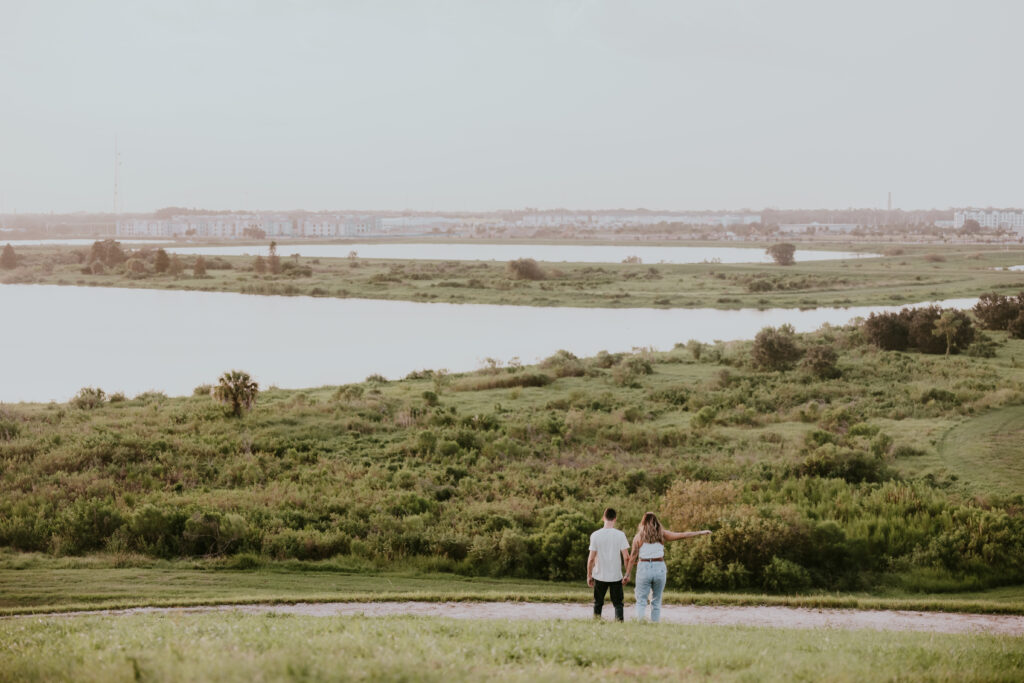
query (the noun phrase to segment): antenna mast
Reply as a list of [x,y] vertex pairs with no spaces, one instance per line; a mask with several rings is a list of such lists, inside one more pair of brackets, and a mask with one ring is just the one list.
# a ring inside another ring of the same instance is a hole
[[113,212],[116,218],[119,213],[119,173],[120,159],[117,136],[115,134],[114,165],[114,181],[113,204]]

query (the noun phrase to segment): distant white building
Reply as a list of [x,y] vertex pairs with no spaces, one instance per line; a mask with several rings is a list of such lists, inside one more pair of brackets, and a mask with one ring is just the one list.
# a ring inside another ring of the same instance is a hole
[[812,222],[808,223],[782,224],[778,226],[779,232],[791,234],[816,233],[836,233],[847,234],[852,232],[858,228],[860,224],[826,223]]
[[295,220],[285,214],[224,214],[220,215],[180,215],[165,219],[125,219],[117,221],[116,234],[123,237],[163,237],[167,238],[190,237],[220,239],[251,239],[255,231],[260,230],[268,237],[308,237],[331,238],[379,234],[381,230],[380,219],[374,216],[346,215],[315,215]]
[[953,224],[955,228],[962,229],[968,220],[975,220],[982,228],[997,229],[1009,229],[1024,235],[1024,211],[1007,211],[967,209],[955,212]]

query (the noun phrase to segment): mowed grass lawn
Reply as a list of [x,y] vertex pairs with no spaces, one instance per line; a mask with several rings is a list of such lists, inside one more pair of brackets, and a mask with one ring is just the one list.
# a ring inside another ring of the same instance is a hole
[[950,429],[939,443],[936,452],[935,459],[950,471],[958,475],[961,480],[970,481],[978,490],[1007,495],[1020,494],[1024,489],[1024,406],[1012,406],[969,419]]
[[11,619],[0,621],[0,681],[68,680],[114,682],[118,681],[213,680],[250,682],[280,680],[324,681],[353,680],[424,681],[651,680],[832,680],[837,681],[916,680],[1018,681],[1024,678],[1024,640],[1011,637],[863,631],[800,630],[554,621],[540,622],[469,621],[415,617],[308,617],[226,614]]

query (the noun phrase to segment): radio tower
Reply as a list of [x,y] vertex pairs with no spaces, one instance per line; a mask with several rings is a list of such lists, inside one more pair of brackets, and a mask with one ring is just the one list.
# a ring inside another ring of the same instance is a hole
[[114,165],[114,177],[113,200],[114,226],[114,234],[117,235],[118,231],[120,204],[119,189],[119,179],[120,157],[117,137],[115,134]]
[[113,212],[116,218],[119,212],[119,173],[120,159],[117,136],[115,134],[114,165],[114,177],[113,200]]

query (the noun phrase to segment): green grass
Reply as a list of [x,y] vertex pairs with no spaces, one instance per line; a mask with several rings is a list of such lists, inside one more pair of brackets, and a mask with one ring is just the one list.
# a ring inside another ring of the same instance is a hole
[[[504,263],[300,258],[299,263],[313,269],[310,278],[255,274],[250,257],[221,257],[232,269],[207,271],[206,277],[156,275],[148,261],[149,273],[130,273],[122,266],[100,275],[82,274],[78,255],[87,253],[88,249],[50,246],[20,248],[21,267],[4,273],[1,282],[239,292],[272,295],[298,295],[435,302],[588,307],[720,308],[724,309],[784,307],[793,308],[895,304],[976,296],[989,290],[1012,294],[1024,288],[1024,275],[995,269],[1024,262],[1024,249],[968,246],[903,246],[895,256],[801,263],[788,267],[760,264],[612,264],[556,263],[542,264],[548,278],[540,282],[510,279]],[[821,245],[826,248],[871,249],[872,245]]]
[[[138,557],[94,556],[75,558],[53,558],[36,554],[0,553],[0,615],[155,606],[188,606],[268,603],[395,601],[506,601],[587,603],[592,595],[583,582],[557,582],[523,579],[457,576],[450,574],[368,570],[345,558],[314,563],[266,562],[259,569],[230,570],[231,561],[156,561]],[[972,592],[939,594],[910,593],[891,588],[868,593],[817,592],[798,596],[666,590],[665,604],[738,605],[770,605],[819,608],[887,609],[983,613],[1024,614],[1024,585]]]
[[938,444],[934,460],[964,481],[970,482],[977,491],[1008,495],[1024,492],[1024,406],[1011,406],[965,421],[951,428]]
[[185,680],[250,681],[291,680],[479,681],[615,680],[643,678],[650,680],[833,681],[916,680],[1015,681],[1024,676],[1024,641],[1012,637],[859,631],[761,629],[730,627],[597,623],[586,621],[510,622],[404,617],[304,617],[273,615],[207,614],[199,615],[135,615],[117,618],[0,620],[0,681],[74,680],[78,681]]

